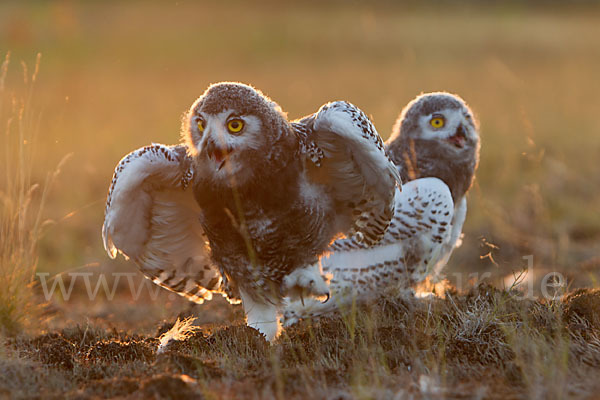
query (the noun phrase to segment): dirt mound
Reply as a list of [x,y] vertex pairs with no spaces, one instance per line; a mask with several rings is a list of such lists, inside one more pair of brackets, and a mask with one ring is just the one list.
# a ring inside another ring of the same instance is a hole
[[139,379],[131,378],[112,378],[108,379],[101,379],[93,380],[90,385],[88,385],[85,392],[90,396],[100,396],[106,398],[122,397],[130,395],[139,390],[140,386],[140,382]]
[[91,363],[96,363],[100,362],[107,363],[138,361],[151,362],[155,360],[155,348],[151,347],[148,343],[133,340],[128,342],[110,341],[99,342],[91,346],[85,356],[85,361]]
[[184,374],[197,379],[200,378],[221,378],[224,374],[223,370],[219,367],[215,361],[206,361],[198,357],[184,354],[180,354],[172,350],[157,357],[154,365],[157,369],[167,371],[172,371],[179,374]]
[[[304,321],[288,329],[271,345],[255,330],[241,323],[223,328],[206,326],[192,333],[184,340],[171,342],[161,354],[157,354],[158,334],[148,337],[112,330],[79,326],[29,339],[11,339],[8,345],[26,359],[2,367],[13,376],[28,377],[33,382],[47,382],[49,396],[87,398],[198,398],[203,395],[215,397],[296,397],[327,398],[344,393],[352,397],[394,397],[400,381],[404,391],[416,398],[435,394],[451,396],[468,393],[472,385],[485,381],[491,393],[509,392],[524,397],[532,393],[553,393],[566,386],[535,386],[539,382],[546,382],[546,365],[554,366],[552,372],[566,382],[593,375],[600,365],[600,290],[578,290],[565,297],[564,302],[524,299],[516,293],[499,290],[487,285],[481,285],[466,293],[446,292],[446,297],[421,299],[398,296],[316,320]],[[0,379],[0,393],[16,393],[12,382]],[[164,323],[158,331],[165,333],[174,323]],[[378,390],[361,392],[366,386]],[[585,388],[595,386],[591,379]]]
[[37,357],[42,363],[55,366],[69,370],[72,370],[75,364],[74,357],[77,347],[67,340],[59,333],[52,333],[40,336],[31,340],[30,344],[33,348]]
[[175,376],[163,375],[159,376],[155,376],[143,382],[139,391],[132,398],[146,399],[150,398],[188,400],[196,399],[200,400],[204,398],[199,392],[195,390],[197,386],[191,379],[184,376]]
[[565,308],[565,316],[572,326],[577,326],[577,322],[578,318],[583,319],[589,324],[590,328],[600,332],[600,289],[579,289],[566,296],[564,300]]

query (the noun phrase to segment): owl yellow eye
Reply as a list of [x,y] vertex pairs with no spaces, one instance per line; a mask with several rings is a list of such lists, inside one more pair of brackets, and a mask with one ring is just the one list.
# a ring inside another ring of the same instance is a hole
[[238,133],[243,129],[244,125],[244,121],[240,119],[233,119],[228,122],[227,127],[230,133]]
[[203,119],[199,119],[197,122],[197,128],[199,132],[203,132],[205,128],[205,124],[206,124],[204,120]]
[[433,117],[430,121],[430,125],[435,128],[438,129],[443,127],[445,123],[445,121],[443,117]]

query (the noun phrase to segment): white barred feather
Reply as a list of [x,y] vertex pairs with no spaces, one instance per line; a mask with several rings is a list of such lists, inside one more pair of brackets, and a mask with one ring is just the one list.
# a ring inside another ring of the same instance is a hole
[[317,165],[337,203],[344,205],[338,211],[338,224],[344,226],[347,222],[346,208],[350,210],[350,225],[346,233],[357,240],[370,245],[375,244],[381,240],[393,214],[394,200],[394,193],[396,185],[401,189],[401,180],[398,170],[387,154],[382,140],[368,117],[359,109],[348,102],[338,101],[324,105],[314,114],[294,123],[294,128],[305,141],[304,145],[309,159]]
[[105,248],[110,257],[114,258],[118,252],[133,260],[145,276],[157,284],[197,303],[201,303],[212,298],[212,292],[221,293],[222,275],[210,260],[209,251],[199,220],[200,210],[191,191],[187,187],[193,175],[184,146],[169,146],[154,144],[134,151],[124,157],[117,165],[108,195],[103,234]]
[[388,153],[396,163],[403,178],[411,181],[404,184],[403,192],[396,191],[395,209],[393,218],[382,240],[374,245],[351,238],[339,239],[330,245],[331,253],[321,259],[323,271],[331,276],[330,285],[332,298],[324,304],[310,300],[303,303],[289,300],[284,312],[284,323],[289,325],[303,318],[320,316],[350,305],[355,301],[363,303],[386,295],[389,290],[410,291],[411,287],[428,277],[439,278],[454,249],[461,244],[462,228],[467,211],[466,195],[473,182],[479,158],[479,126],[471,110],[460,97],[447,93],[438,92],[420,95],[406,106],[400,115],[386,146]]
[[383,239],[378,245],[368,246],[350,239],[338,240],[332,244],[330,253],[321,258],[321,264],[324,274],[331,276],[330,285],[331,298],[327,302],[323,303],[309,299],[302,302],[289,300],[284,312],[284,324],[290,325],[303,318],[316,317],[329,313],[334,310],[351,306],[352,302],[359,298],[361,302],[373,300],[385,293],[387,290],[408,288],[415,283],[421,281],[446,262],[453,248],[453,222],[455,211],[450,189],[438,178],[422,178],[404,184],[402,192],[396,190],[395,207],[395,214]]

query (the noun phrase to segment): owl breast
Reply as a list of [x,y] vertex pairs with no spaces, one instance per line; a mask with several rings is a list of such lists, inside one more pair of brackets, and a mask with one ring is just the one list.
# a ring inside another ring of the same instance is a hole
[[209,189],[203,184],[197,185],[196,198],[203,211],[202,224],[210,244],[213,259],[226,274],[238,285],[250,292],[281,286],[283,278],[298,267],[314,263],[326,249],[335,233],[335,213],[327,201],[328,196],[322,196],[319,190],[313,187],[308,192],[302,179],[290,179],[285,182],[273,181],[270,190],[265,191],[248,188],[239,188],[238,192],[239,204],[231,190]]

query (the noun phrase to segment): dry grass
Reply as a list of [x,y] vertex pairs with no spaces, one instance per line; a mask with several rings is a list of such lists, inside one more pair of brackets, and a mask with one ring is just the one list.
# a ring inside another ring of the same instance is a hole
[[[408,398],[465,397],[549,398],[584,397],[599,389],[594,373],[600,359],[597,292],[574,292],[565,302],[524,300],[486,286],[467,290],[484,273],[496,288],[513,284],[507,278],[526,264],[521,256],[533,255],[533,273],[521,285],[540,295],[540,280],[550,271],[562,272],[571,288],[597,286],[600,278],[600,224],[599,203],[600,110],[600,8],[593,4],[570,7],[495,3],[487,8],[475,2],[422,5],[411,3],[266,3],[249,6],[244,2],[198,3],[1,2],[0,7],[0,51],[11,50],[13,65],[0,73],[0,190],[1,194],[0,249],[0,326],[9,334],[37,324],[42,336],[14,337],[0,348],[0,396],[31,397],[42,391],[61,397],[159,396],[256,397]],[[385,138],[401,108],[420,91],[447,90],[461,94],[476,111],[482,126],[482,155],[476,184],[470,196],[464,244],[454,255],[447,270],[458,291],[432,301],[392,298],[376,307],[292,329],[272,348],[243,326],[241,309],[216,300],[191,310],[199,317],[203,331],[157,356],[158,333],[155,327],[191,312],[185,302],[160,291],[155,301],[145,295],[134,301],[121,281],[115,299],[89,301],[80,280],[68,302],[56,295],[42,322],[35,309],[40,300],[30,289],[34,272],[90,271],[94,274],[136,270],[123,260],[108,261],[100,240],[105,194],[115,164],[124,153],[153,141],[171,143],[178,141],[180,115],[211,81],[238,80],[254,84],[279,102],[292,118],[312,112],[321,104],[332,99],[349,99],[370,114]],[[34,67],[37,52],[45,56],[42,70],[19,68],[19,61]],[[70,153],[73,157],[58,176],[49,172]]]
[[42,391],[55,397],[106,398],[118,396],[184,398],[199,396],[210,398],[450,398],[462,397],[499,398],[588,398],[600,389],[596,374],[600,364],[600,291],[581,290],[559,302],[521,300],[519,294],[482,285],[466,293],[447,292],[444,299],[389,298],[371,306],[358,308],[353,313],[300,324],[287,331],[271,346],[253,329],[237,324],[225,328],[201,329],[157,353],[159,337],[172,326],[167,323],[152,335],[143,336],[85,326],[67,329],[33,338],[11,339],[5,348],[14,355],[0,364],[0,392],[29,397]]
[[40,62],[39,53],[31,75],[26,64],[22,64],[25,97],[20,97],[5,84],[10,62],[10,53],[7,53],[0,69],[0,124],[3,124],[2,135],[3,151],[2,162],[5,174],[0,181],[0,201],[1,205],[0,224],[0,285],[3,289],[0,293],[0,333],[13,334],[22,330],[29,324],[38,322],[40,306],[34,298],[32,287],[35,282],[34,275],[38,260],[38,247],[44,227],[50,222],[44,220],[42,212],[46,203],[48,192],[58,175],[65,158],[54,172],[49,173],[42,185],[32,182],[31,176],[34,164],[36,136],[38,129],[39,117],[33,109],[32,100]]

